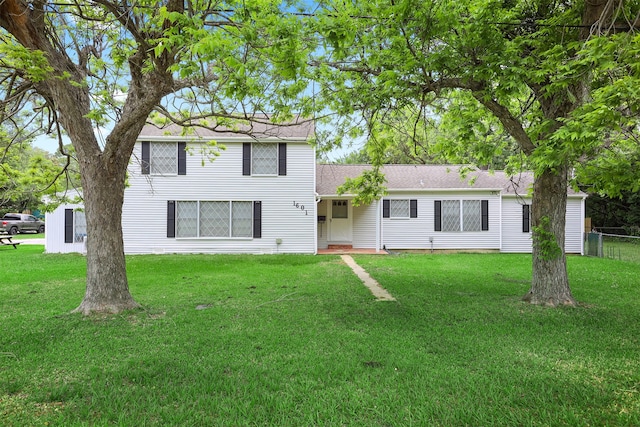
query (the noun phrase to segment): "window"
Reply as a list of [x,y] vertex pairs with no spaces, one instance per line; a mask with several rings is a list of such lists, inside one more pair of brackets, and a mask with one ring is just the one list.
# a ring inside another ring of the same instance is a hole
[[86,220],[85,213],[82,211],[75,211],[72,209],[65,209],[65,243],[82,243],[87,233]]
[[186,175],[186,142],[152,142],[144,141],[142,144],[142,174],[163,175]]
[[442,203],[442,231],[461,231],[460,220],[460,201],[456,200],[444,200]]
[[527,204],[526,204],[522,206],[522,212],[523,216],[522,223],[522,232],[525,233],[529,233],[531,229],[531,218],[530,211],[531,205]]
[[192,201],[185,201],[181,202],[177,202],[176,223],[176,237],[198,237],[198,213],[197,208],[198,202]]
[[256,143],[252,145],[252,174],[257,175],[277,175],[277,144]]
[[434,231],[456,232],[465,231],[465,232],[484,231],[489,230],[488,200],[436,200],[434,204]]
[[348,200],[332,200],[332,218],[337,219],[344,219],[348,218]]
[[389,200],[383,200],[383,218],[417,218],[417,199],[391,199]]
[[74,211],[74,242],[83,242],[85,237],[87,234],[87,230],[85,212],[81,211]]
[[177,174],[177,144],[172,142],[164,143],[158,143],[151,144],[150,159],[150,174]]
[[243,171],[243,175],[286,175],[287,163],[287,143],[243,143],[243,161],[242,165]]
[[252,202],[241,201],[243,202],[232,202],[231,229],[231,233],[232,237],[252,237]]
[[390,218],[409,218],[409,200],[390,200]]
[[167,237],[173,237],[186,238],[190,237],[261,238],[261,202],[241,201],[169,201],[167,219]]
[[200,202],[200,236],[205,237],[215,237],[228,236],[230,235],[229,218],[229,208],[230,202],[224,201],[213,201],[209,202]]
[[482,223],[481,200],[465,200],[462,202],[463,214],[463,226],[464,231],[482,231],[481,221]]

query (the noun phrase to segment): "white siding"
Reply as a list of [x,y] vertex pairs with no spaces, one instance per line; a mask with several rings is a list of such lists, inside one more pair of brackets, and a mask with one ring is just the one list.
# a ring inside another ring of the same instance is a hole
[[523,232],[523,204],[531,204],[531,199],[511,196],[504,196],[502,202],[502,246],[501,251],[508,253],[531,253],[532,247],[531,231],[527,232]]
[[84,242],[70,243],[65,243],[65,209],[74,209],[82,207],[77,204],[67,204],[58,206],[53,212],[46,213],[45,218],[46,227],[45,240],[45,253],[85,253],[86,250]]
[[354,248],[365,248],[374,249],[376,246],[376,216],[377,202],[374,202],[369,205],[353,206],[353,236],[352,244]]
[[584,198],[580,197],[569,197],[567,201],[567,207],[565,233],[565,253],[583,254],[584,212]]
[[[531,232],[527,233],[522,233],[522,203],[532,204],[530,198],[525,199],[513,197],[504,197],[502,205],[503,225],[502,223],[503,231],[502,252],[519,253],[531,253],[532,249],[532,245]],[[583,254],[584,205],[584,197],[569,197],[567,201],[567,207],[565,233],[565,253]]]
[[[497,250],[500,246],[500,196],[487,191],[461,191],[446,193],[442,192],[422,193],[391,194],[384,199],[417,199],[418,214],[417,218],[398,219],[388,218],[383,219],[382,243],[388,249],[470,250],[475,249]],[[474,232],[449,232],[435,231],[434,202],[437,200],[488,200],[489,216],[489,230]]]
[[[123,227],[125,252],[130,254],[137,253],[315,253],[314,229],[316,222],[315,184],[314,179],[315,157],[314,149],[305,142],[287,142],[287,176],[242,176],[242,142],[225,144],[227,148],[212,162],[200,154],[197,143],[187,144],[190,152],[187,156],[187,174],[170,176],[141,175],[139,162],[132,162],[129,169],[129,187],[125,192],[123,211]],[[167,203],[171,201],[205,200],[262,201],[262,238],[167,238]],[[138,160],[141,156],[141,144],[137,143],[132,157]]]

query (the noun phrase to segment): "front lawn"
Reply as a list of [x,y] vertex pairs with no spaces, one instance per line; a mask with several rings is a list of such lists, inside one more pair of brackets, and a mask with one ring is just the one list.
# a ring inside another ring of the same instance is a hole
[[131,293],[146,309],[120,315],[84,317],[67,313],[80,303],[84,290],[84,257],[77,255],[43,255],[41,246],[21,246],[16,250],[0,250],[0,424],[11,426],[35,425],[258,426],[467,426],[640,425],[640,281],[636,263],[570,256],[568,266],[574,295],[583,305],[574,309],[551,309],[526,305],[518,300],[527,290],[531,274],[530,255],[489,254],[354,256],[398,301],[378,303],[337,256],[240,256],[164,255],[128,257]]

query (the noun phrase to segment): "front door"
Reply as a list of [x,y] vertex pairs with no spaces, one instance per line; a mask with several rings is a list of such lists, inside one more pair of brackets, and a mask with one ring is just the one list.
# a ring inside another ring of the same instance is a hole
[[329,240],[333,242],[346,242],[350,243],[352,239],[351,207],[348,200],[331,200],[331,210],[330,221]]

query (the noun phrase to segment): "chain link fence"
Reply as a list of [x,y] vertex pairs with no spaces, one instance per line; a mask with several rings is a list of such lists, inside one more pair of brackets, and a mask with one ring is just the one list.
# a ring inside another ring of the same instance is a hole
[[640,263],[640,237],[636,236],[625,236],[625,235],[592,232],[586,233],[585,240],[585,255],[590,256],[608,258]]

